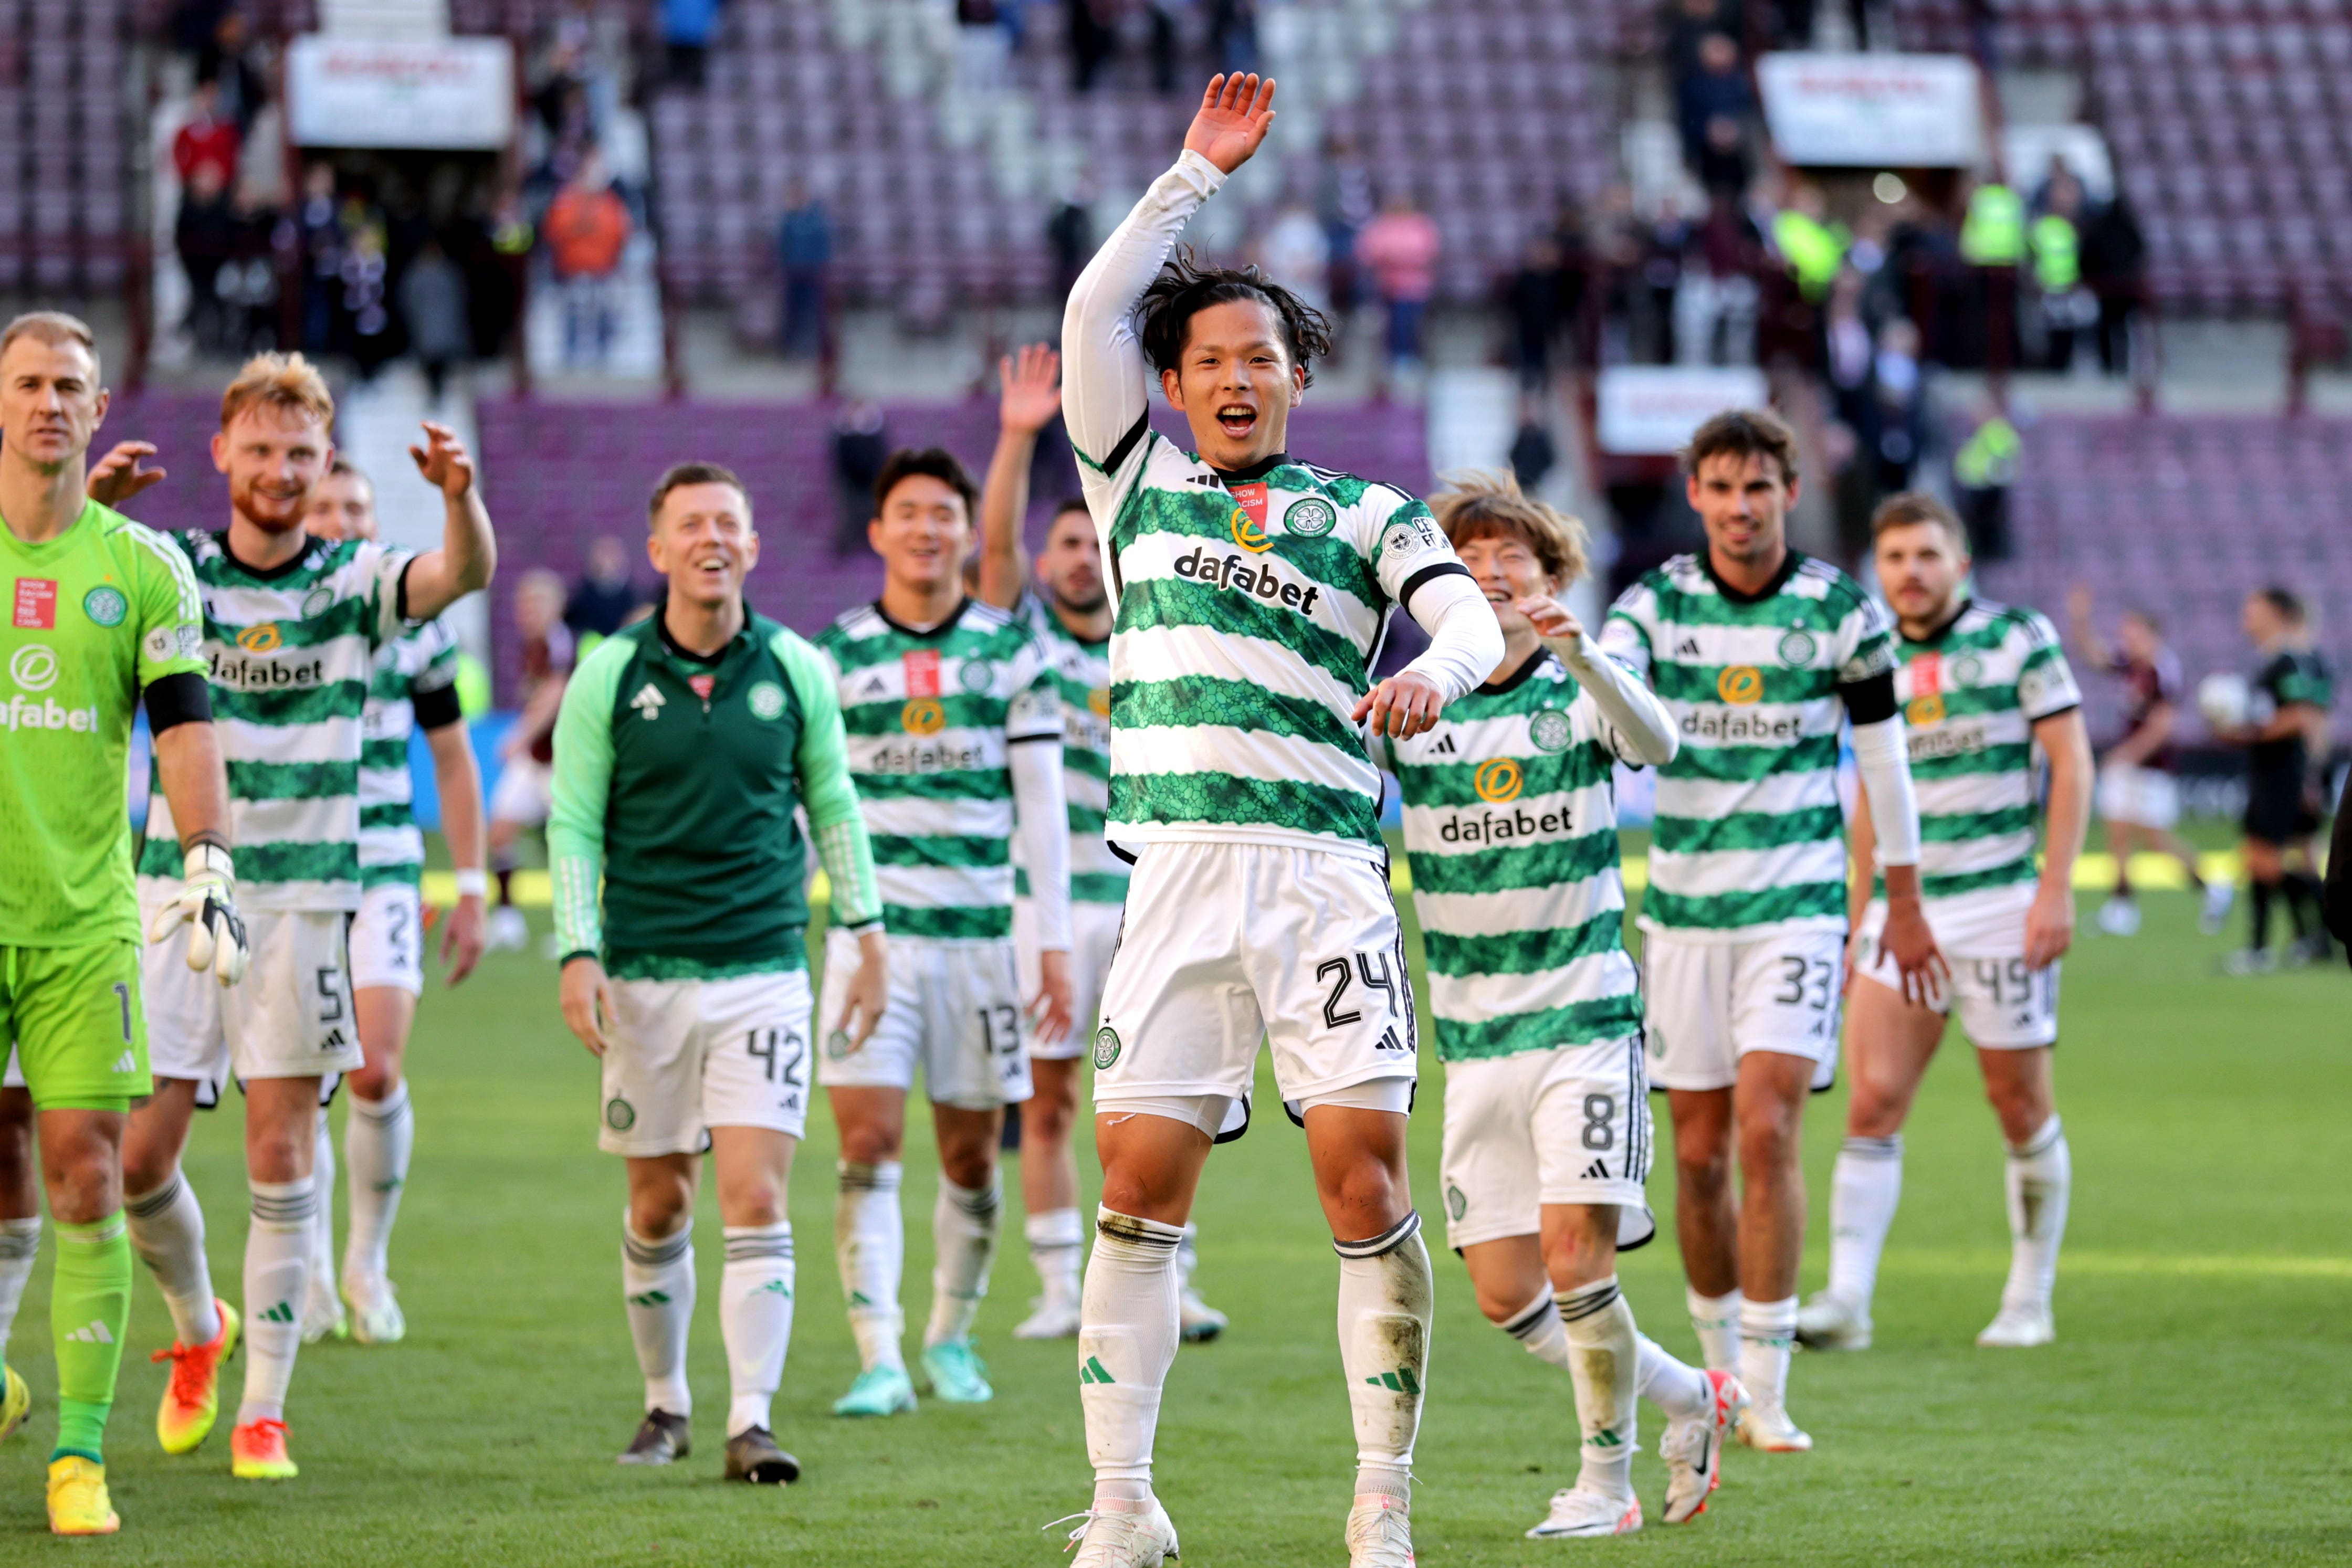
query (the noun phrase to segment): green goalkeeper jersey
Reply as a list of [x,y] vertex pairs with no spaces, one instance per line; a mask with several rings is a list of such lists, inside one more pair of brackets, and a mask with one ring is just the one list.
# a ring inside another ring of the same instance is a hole
[[92,501],[64,535],[28,544],[0,525],[0,571],[11,609],[0,633],[0,946],[65,946],[139,936],[127,797],[128,748],[136,704],[144,687],[174,674],[203,674],[201,600],[188,560],[162,536]]

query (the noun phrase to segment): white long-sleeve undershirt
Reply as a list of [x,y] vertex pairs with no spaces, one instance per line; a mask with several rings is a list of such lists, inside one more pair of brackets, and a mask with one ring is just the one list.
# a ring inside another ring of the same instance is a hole
[[1853,725],[1852,731],[1858,771],[1864,787],[1874,832],[1875,859],[1880,867],[1916,866],[1920,860],[1921,838],[1917,805],[1908,762],[1905,722],[1899,715],[1873,723]]
[[1009,747],[1017,833],[1027,878],[1040,951],[1068,950],[1072,944],[1069,880],[1069,838],[1060,737],[1015,743]]
[[1679,751],[1679,737],[1670,712],[1657,696],[1633,672],[1601,650],[1596,641],[1580,632],[1571,637],[1543,638],[1544,643],[1593,700],[1606,720],[1630,746],[1635,756],[1629,758],[1654,768],[1671,762]]

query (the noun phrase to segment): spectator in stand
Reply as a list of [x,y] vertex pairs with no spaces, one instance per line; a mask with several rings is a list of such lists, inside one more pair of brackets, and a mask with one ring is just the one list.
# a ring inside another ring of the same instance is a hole
[[1117,0],[1066,0],[1066,32],[1073,66],[1073,91],[1082,95],[1089,92],[1099,71],[1116,48]]
[[1370,273],[1388,316],[1387,350],[1391,369],[1417,367],[1423,359],[1426,308],[1435,291],[1437,260],[1443,243],[1435,222],[1416,207],[1410,191],[1399,185],[1389,193],[1380,214],[1357,237],[1357,257]]
[[1558,452],[1540,397],[1522,395],[1519,422],[1507,458],[1522,493],[1534,496],[1543,481],[1557,465]]
[[1081,171],[1070,190],[1058,201],[1048,221],[1046,234],[1055,266],[1055,298],[1065,300],[1095,250],[1092,209],[1097,192],[1092,173]]
[[1803,298],[1817,303],[1825,299],[1841,271],[1851,237],[1845,227],[1830,219],[1826,197],[1821,188],[1809,180],[1796,183],[1786,204],[1772,218],[1773,245],[1790,269]]
[[797,178],[787,184],[786,205],[779,230],[779,256],[783,284],[781,348],[783,357],[793,360],[820,352],[825,338],[829,271],[834,242],[831,222],[824,205]]
[[1662,22],[1669,80],[1676,84],[1699,69],[1698,57],[1704,38],[1718,33],[1737,40],[1746,35],[1740,0],[1675,0],[1666,9]]
[[550,813],[553,731],[564,689],[576,661],[574,640],[562,618],[567,594],[560,577],[546,569],[533,569],[523,573],[513,600],[515,629],[521,644],[521,707],[499,745],[501,769],[488,800],[488,858],[499,886],[499,905],[489,913],[488,946],[519,951],[529,940],[525,920],[513,900],[511,880],[520,862],[516,845],[524,829],[544,829]]
[[190,298],[186,325],[200,353],[217,355],[229,353],[228,325],[219,288],[220,276],[237,252],[237,222],[220,165],[207,158],[195,162],[184,186],[174,228],[174,246],[188,282]]
[[314,358],[329,350],[334,340],[334,322],[343,246],[336,196],[336,177],[332,165],[318,161],[306,167],[302,198],[295,216],[297,241],[301,254],[302,298],[301,348]]
[[1987,399],[1979,411],[1979,423],[1953,455],[1953,475],[1961,510],[1977,560],[1997,562],[2008,559],[2011,547],[2008,514],[2008,497],[2014,479],[2021,444],[2019,433],[1998,403]]
[[1350,138],[1334,133],[1325,138],[1322,180],[1318,206],[1328,241],[1327,274],[1335,324],[1342,326],[1361,301],[1362,281],[1356,248],[1357,237],[1374,216],[1374,202],[1369,169]]
[[703,82],[710,37],[715,28],[720,0],[662,0],[661,21],[668,80],[698,89]]
[[565,297],[565,362],[574,368],[602,368],[616,329],[615,282],[634,227],[625,204],[614,188],[601,154],[592,148],[549,208],[543,231],[554,276]]
[[236,122],[222,113],[218,83],[200,80],[190,94],[190,115],[173,138],[173,162],[183,187],[193,184],[200,169],[210,169],[216,176],[215,193],[225,193],[234,186],[241,148],[241,133]]
[[1570,363],[1580,363],[1587,346],[1580,340],[1585,328],[1582,319],[1593,260],[1587,219],[1576,198],[1567,191],[1560,192],[1549,230],[1559,259],[1557,312],[1560,327],[1566,334]]
[[1257,30],[1258,0],[1208,0],[1208,39],[1220,70],[1229,74],[1245,74],[1259,69]]
[[1706,214],[1690,233],[1679,284],[1674,298],[1674,361],[1685,364],[1754,364],[1755,331],[1759,298],[1756,278],[1766,261],[1762,237],[1750,217],[1727,193],[1717,192],[1711,198]]
[[2083,285],[2080,224],[2084,207],[2083,185],[2060,164],[2045,193],[2044,210],[2029,224],[2027,231],[2048,369],[2063,373],[2072,368],[2076,330],[2096,323],[2096,300]]
[[1872,374],[1876,405],[1875,450],[1878,486],[1884,495],[1911,489],[1913,470],[1922,455],[1927,434],[1926,392],[1919,356],[1920,333],[1908,318],[1897,317],[1885,322],[1878,333]]
[[[1507,287],[1508,306],[1513,324],[1516,362],[1523,391],[1537,392],[1549,383],[1552,345],[1561,327],[1562,276],[1560,247],[1553,235],[1540,234],[1530,240]],[[1522,475],[1522,490],[1532,489]]]
[[1257,261],[1266,275],[1318,311],[1328,312],[1329,306],[1329,241],[1323,225],[1304,203],[1294,200],[1282,206],[1258,243]]
[[2146,241],[2122,192],[2117,190],[2112,198],[2089,222],[2083,235],[2081,261],[2084,282],[2096,300],[2098,352],[2102,370],[2112,376],[2129,371],[2131,321],[2144,301]]
[[999,0],[954,0],[959,82],[967,91],[992,92],[1004,85],[1012,40]]
[[341,349],[352,360],[362,381],[369,381],[399,351],[391,303],[387,231],[380,214],[368,207],[366,221],[346,224],[347,241],[340,271],[342,288],[341,324],[345,330]]
[[837,503],[837,517],[835,555],[847,556],[869,550],[867,524],[874,514],[874,487],[889,450],[884,416],[879,407],[868,400],[854,398],[845,402],[834,428],[833,465]]
[[647,600],[635,583],[629,545],[617,536],[598,536],[590,545],[585,570],[569,591],[562,618],[573,635],[579,657],[584,658],[597,641],[611,635],[634,620]]
[[268,98],[266,75],[254,57],[249,25],[244,13],[232,5],[218,17],[204,47],[197,52],[196,80],[215,84],[219,115],[236,124],[240,139],[250,131],[254,120]]
[[1745,124],[1734,116],[1719,114],[1708,119],[1705,126],[1701,152],[1695,172],[1702,189],[1710,196],[1722,195],[1737,200],[1749,184],[1755,165]]
[[432,406],[442,406],[449,371],[472,357],[473,339],[467,277],[436,238],[428,237],[404,270],[397,287],[398,306],[410,347],[425,376]]
[[1704,177],[1712,146],[1718,164],[1723,157],[1714,120],[1727,120],[1737,132],[1755,108],[1753,96],[1742,65],[1738,46],[1729,35],[1718,32],[1704,36],[1698,46],[1696,68],[1676,83],[1677,120],[1685,161],[1694,174]]

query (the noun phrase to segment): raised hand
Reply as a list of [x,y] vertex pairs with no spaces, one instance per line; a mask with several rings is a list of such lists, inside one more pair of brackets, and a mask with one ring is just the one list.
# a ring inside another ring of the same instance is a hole
[[1003,429],[1033,435],[1045,429],[1062,411],[1058,377],[1060,355],[1049,345],[1036,344],[1023,347],[1016,356],[1006,356],[1000,361],[1001,383],[1000,421]]
[[85,495],[99,504],[115,508],[165,479],[167,472],[162,469],[141,469],[140,459],[154,456],[158,449],[149,442],[127,441],[114,444],[88,474]]
[[427,444],[424,449],[412,445],[409,452],[422,476],[453,500],[463,496],[477,481],[474,461],[451,427],[432,422],[423,422]]
[[1583,630],[1574,614],[1556,600],[1547,596],[1534,596],[1516,601],[1514,606],[1517,612],[1528,620],[1540,638],[1564,641],[1572,640],[1583,635]]
[[1205,89],[1201,108],[1188,130],[1184,149],[1199,152],[1228,175],[1255,154],[1276,114],[1272,107],[1276,82],[1253,74],[1216,75]]

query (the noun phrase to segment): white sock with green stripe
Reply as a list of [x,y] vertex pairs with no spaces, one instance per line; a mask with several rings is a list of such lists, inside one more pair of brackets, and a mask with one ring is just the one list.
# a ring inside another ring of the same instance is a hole
[[927,1346],[967,1339],[987,1288],[999,1240],[1002,1208],[1001,1174],[992,1173],[987,1187],[968,1189],[940,1176],[934,1208],[935,1264],[932,1280],[933,1298],[925,1340]]
[[1786,1388],[1799,1308],[1798,1298],[1793,1295],[1777,1301],[1744,1301],[1740,1308],[1738,1375],[1758,1406],[1765,1409],[1785,1411]]
[[724,1228],[726,1256],[721,1285],[720,1321],[730,1364],[730,1397],[727,1433],[731,1437],[751,1427],[770,1428],[772,1398],[780,1385],[793,1328],[796,1272],[792,1224],[783,1220],[768,1226]]
[[1573,1366],[1569,1342],[1554,1294],[1549,1288],[1511,1319],[1499,1325],[1507,1334],[1518,1341],[1528,1353],[1563,1371],[1572,1372]]
[[904,1263],[904,1222],[900,1206],[901,1162],[864,1163],[839,1163],[835,1225],[836,1259],[850,1325],[859,1350],[862,1368],[887,1367],[903,1372],[905,1364],[900,1342],[905,1325],[898,1299]]
[[312,1179],[316,1196],[309,1260],[306,1293],[324,1292],[331,1300],[335,1288],[332,1196],[337,1168],[334,1145],[327,1108],[322,1106],[317,1114]]
[[1903,1166],[1903,1139],[1899,1134],[1885,1137],[1846,1136],[1833,1166],[1831,1210],[1832,1238],[1827,1292],[1867,1315],[1874,1294],[1875,1281],[1886,1239],[1900,1202]]
[[249,1182],[252,1206],[244,1263],[246,1382],[236,1424],[242,1426],[262,1419],[282,1420],[286,1395],[300,1344],[301,1319],[315,1233],[316,1187],[312,1176],[284,1183]]
[[1384,1496],[1409,1504],[1412,1460],[1423,1396],[1434,1281],[1415,1211],[1376,1237],[1333,1242],[1341,1261],[1338,1301],[1338,1331],[1358,1448],[1357,1496]]
[[1631,1496],[1630,1468],[1636,1443],[1638,1337],[1631,1307],[1624,1300],[1616,1274],[1556,1298],[1572,1358],[1570,1368],[1581,1435],[1579,1489],[1621,1499]]
[[1040,1279],[1045,1305],[1055,1307],[1075,1303],[1079,1298],[1084,1246],[1084,1224],[1079,1209],[1073,1207],[1033,1213],[1024,1220],[1024,1231],[1032,1264]]
[[686,1373],[687,1350],[697,1287],[690,1222],[668,1237],[650,1240],[636,1234],[624,1215],[623,1286],[630,1331],[646,1386],[646,1407],[680,1416],[690,1415],[692,1403]]
[[125,1196],[125,1217],[133,1249],[153,1275],[173,1321],[175,1340],[190,1346],[206,1344],[220,1334],[222,1325],[208,1266],[204,1213],[183,1172],[175,1170],[164,1185],[148,1193]]
[[345,1151],[349,1170],[348,1192],[350,1233],[345,1254],[345,1268],[381,1281],[387,1271],[389,1239],[408,1173],[415,1135],[415,1124],[408,1087],[404,1080],[381,1100],[372,1102],[353,1095],[346,1126]]
[[28,1218],[0,1219],[0,1359],[5,1359],[5,1353],[25,1291],[37,1259],[43,1221],[37,1214]]
[[1166,1373],[1175,1361],[1180,1337],[1175,1255],[1181,1228],[1098,1208],[1096,1244],[1084,1276],[1078,1349],[1081,1404],[1089,1457],[1097,1477],[1096,1502],[1140,1502],[1150,1498],[1153,1444]]
[[2060,1118],[2054,1113],[2023,1145],[2010,1149],[2005,1178],[2012,1239],[2012,1262],[2002,1300],[2005,1307],[2047,1310],[2051,1303],[2071,1194],[2071,1155]]
[[1743,1294],[1737,1289],[1720,1297],[1710,1297],[1686,1286],[1686,1303],[1692,1325],[1701,1348],[1704,1365],[1708,1369],[1738,1373],[1739,1365],[1739,1324],[1743,1303]]

